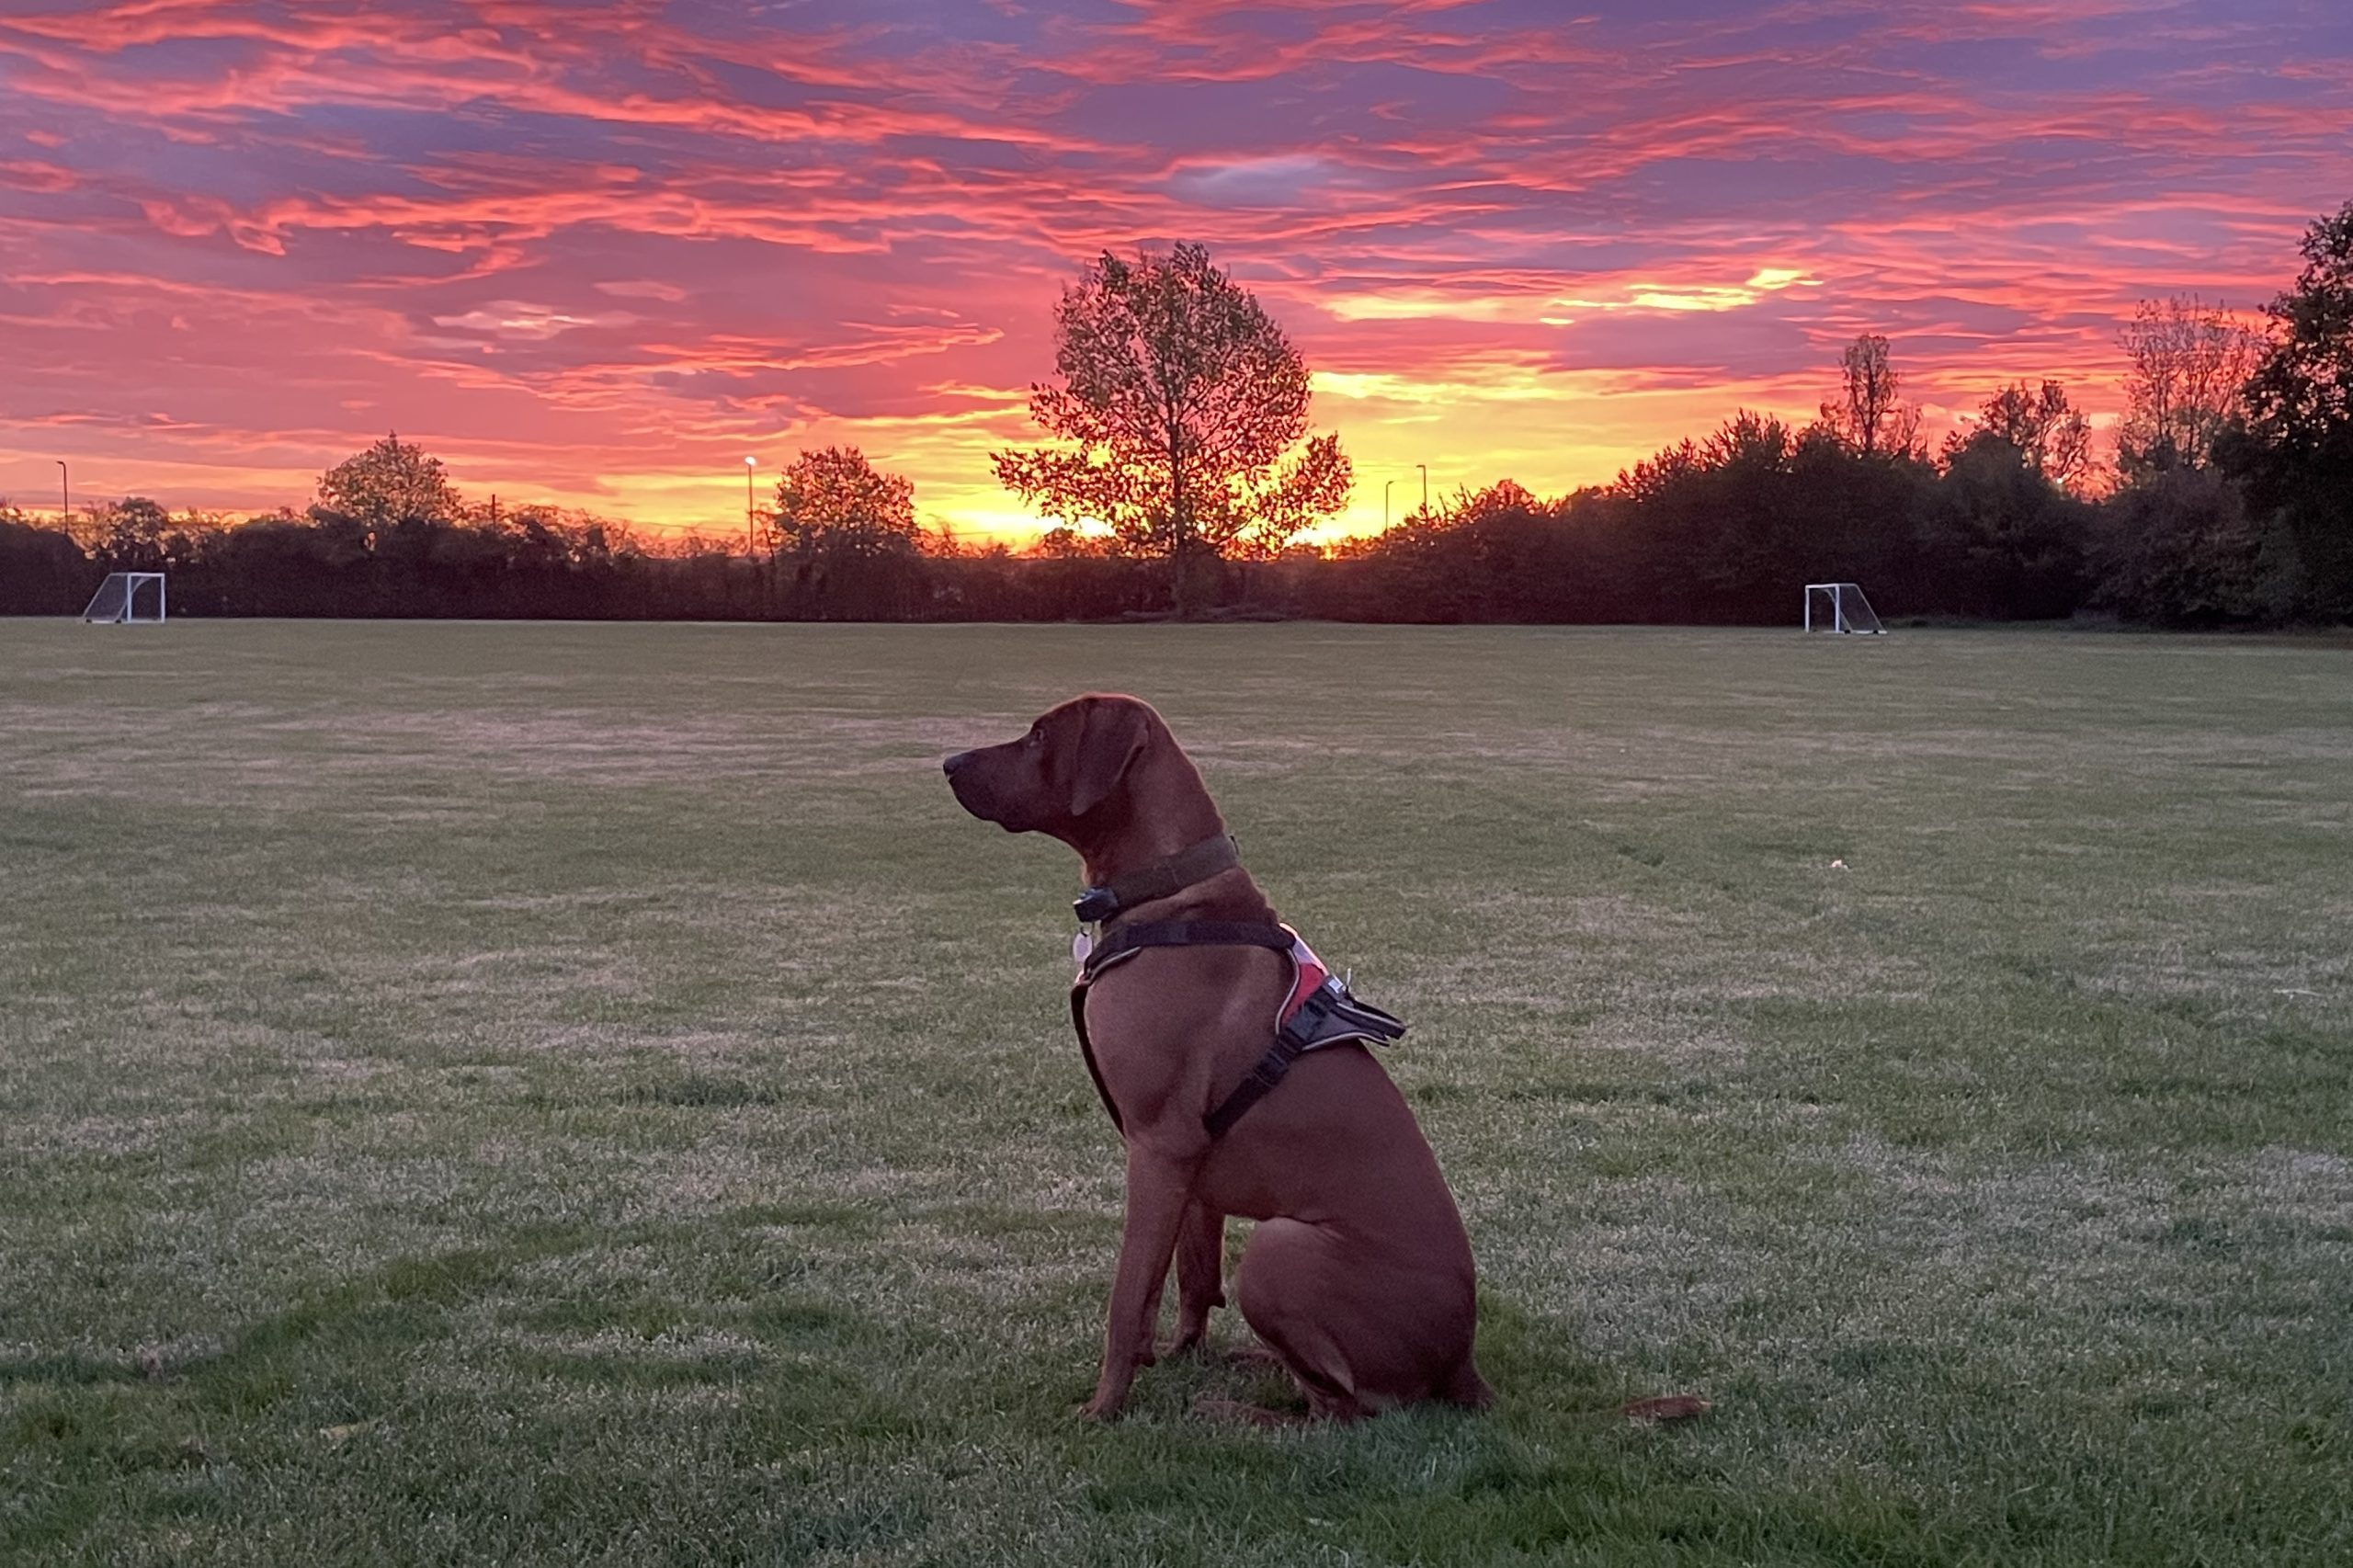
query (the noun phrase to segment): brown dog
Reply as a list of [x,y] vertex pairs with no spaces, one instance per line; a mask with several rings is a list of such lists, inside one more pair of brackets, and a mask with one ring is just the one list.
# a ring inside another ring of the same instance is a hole
[[[1354,1042],[1313,1049],[1240,1117],[1214,1134],[1208,1125],[1267,1053],[1292,977],[1285,954],[1264,945],[1154,946],[1108,969],[1085,992],[1079,1018],[1104,1100],[1121,1128],[1127,1152],[1125,1217],[1098,1384],[1084,1414],[1108,1417],[1122,1405],[1138,1368],[1152,1362],[1156,1317],[1173,1254],[1178,1277],[1177,1351],[1200,1342],[1211,1309],[1222,1303],[1225,1216],[1259,1221],[1235,1274],[1244,1318],[1293,1376],[1316,1415],[1350,1420],[1399,1403],[1435,1399],[1482,1407],[1494,1396],[1473,1366],[1473,1257],[1449,1191],[1408,1107],[1371,1053]],[[960,803],[1012,832],[1044,832],[1079,852],[1090,888],[1127,888],[1130,902],[1103,922],[1106,944],[1182,921],[1265,929],[1274,911],[1226,846],[1223,823],[1198,772],[1151,707],[1129,696],[1085,696],[1051,710],[1018,741],[949,756],[942,765]],[[1205,865],[1191,850],[1223,848],[1223,867],[1178,887]]]

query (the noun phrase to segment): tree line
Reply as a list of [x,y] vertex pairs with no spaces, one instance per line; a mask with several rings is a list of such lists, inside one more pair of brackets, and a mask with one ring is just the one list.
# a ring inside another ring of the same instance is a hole
[[64,528],[0,506],[0,613],[73,613],[109,570],[165,570],[176,614],[502,618],[1023,620],[1198,613],[1390,621],[1786,623],[1804,581],[1858,580],[1885,614],[2026,620],[2092,612],[2173,627],[2353,620],[2353,202],[2304,234],[2302,269],[2255,328],[2196,298],[2146,301],[2119,335],[2130,371],[2113,463],[2095,461],[2090,424],[2055,380],[1989,388],[1974,418],[1931,451],[1888,339],[1866,333],[1847,347],[1817,418],[1802,426],[1745,410],[1596,486],[1546,500],[1506,479],[1419,509],[1383,533],[1320,550],[1297,541],[1345,505],[1352,474],[1336,437],[1308,435],[1308,372],[1279,326],[1197,245],[1097,261],[1057,304],[1055,379],[1033,389],[1031,413],[1052,444],[995,455],[999,480],[1054,523],[1033,550],[975,549],[916,524],[912,486],[847,447],[805,451],[781,474],[751,542],[664,539],[581,513],[464,499],[428,452],[393,435],[322,474],[311,506],[233,523],[134,497],[87,507]]

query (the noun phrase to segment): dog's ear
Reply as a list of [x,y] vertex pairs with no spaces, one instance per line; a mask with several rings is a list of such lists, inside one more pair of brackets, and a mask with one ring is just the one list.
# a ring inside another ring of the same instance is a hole
[[1069,806],[1070,816],[1075,820],[1097,809],[1110,794],[1149,741],[1149,710],[1132,701],[1095,701],[1087,707],[1076,748]]

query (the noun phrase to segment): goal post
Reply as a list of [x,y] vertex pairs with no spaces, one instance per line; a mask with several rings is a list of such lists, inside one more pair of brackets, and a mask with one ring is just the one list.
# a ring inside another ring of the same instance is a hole
[[1883,634],[1885,630],[1859,585],[1847,582],[1807,584],[1805,588],[1803,627],[1807,632],[1820,631],[1845,634]]
[[161,623],[166,619],[165,581],[164,573],[109,573],[84,610],[82,619],[86,623]]

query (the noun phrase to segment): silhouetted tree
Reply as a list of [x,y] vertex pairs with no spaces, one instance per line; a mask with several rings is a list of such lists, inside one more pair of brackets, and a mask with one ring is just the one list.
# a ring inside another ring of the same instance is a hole
[[912,483],[904,477],[878,472],[856,447],[802,450],[779,479],[771,520],[776,547],[790,551],[837,540],[862,550],[880,551],[898,542],[912,546],[920,533],[914,514]]
[[318,483],[316,505],[323,511],[358,526],[370,540],[402,523],[449,523],[462,516],[462,503],[438,461],[415,444],[402,442],[395,433],[324,472]]
[[2029,470],[2063,489],[2074,490],[2089,477],[2092,469],[2091,433],[2087,418],[2073,408],[2062,382],[2046,380],[2034,391],[2022,382],[2005,387],[1986,399],[1972,427],[1953,433],[1945,443],[1944,458],[1948,467],[1968,449],[1989,446],[2012,452]]
[[1938,486],[1921,526],[1921,543],[1937,580],[1937,608],[1993,619],[2038,619],[2068,615],[2082,603],[2086,588],[2085,549],[2090,508],[2029,467],[2007,442],[1972,441],[1959,453]]
[[103,576],[104,569],[93,564],[67,533],[54,526],[54,519],[31,515],[0,503],[0,614],[71,614],[82,608]]
[[2126,408],[2118,431],[2118,465],[2124,477],[2177,467],[2201,468],[2211,462],[2218,436],[2242,411],[2244,388],[2259,358],[2261,342],[2220,304],[2209,305],[2195,296],[2141,301],[2132,322],[2120,330],[2118,342],[2127,354]]
[[2093,603],[2133,620],[2176,626],[2208,626],[2279,617],[2289,611],[2293,585],[2268,530],[2249,516],[2241,489],[2211,467],[2182,466],[2145,472],[2101,507],[2092,533]]
[[163,569],[166,557],[166,538],[173,523],[164,506],[146,496],[131,496],[98,510],[94,517],[100,528],[91,554],[111,571],[150,572]]
[[2313,222],[2301,244],[2305,263],[2293,286],[2268,306],[2272,339],[2245,387],[2245,437],[2229,443],[2222,460],[2245,482],[2257,508],[2276,513],[2289,532],[2304,574],[2306,608],[2329,619],[2353,618],[2353,201],[2336,214]]
[[1909,457],[1917,444],[1921,411],[1901,400],[1902,376],[1893,367],[1885,335],[1866,333],[1859,335],[1843,353],[1841,361],[1842,385],[1840,396],[1821,405],[1820,419],[1837,437],[1861,456]]
[[922,577],[920,539],[910,480],[877,471],[857,448],[828,448],[801,452],[779,479],[770,520],[772,542],[779,562],[792,569],[792,608],[824,617],[872,618],[910,614],[919,596]]
[[1188,608],[1188,584],[1194,555],[1274,554],[1313,521],[1337,513],[1348,494],[1351,470],[1333,434],[1304,440],[1310,399],[1309,375],[1299,354],[1253,296],[1211,265],[1204,246],[1180,243],[1166,256],[1141,251],[1132,263],[1105,252],[1056,304],[1056,384],[1033,387],[1031,417],[1069,446],[994,453],[998,479],[1049,517],[1070,523],[1100,521],[1125,550],[1168,560],[1176,608]]

